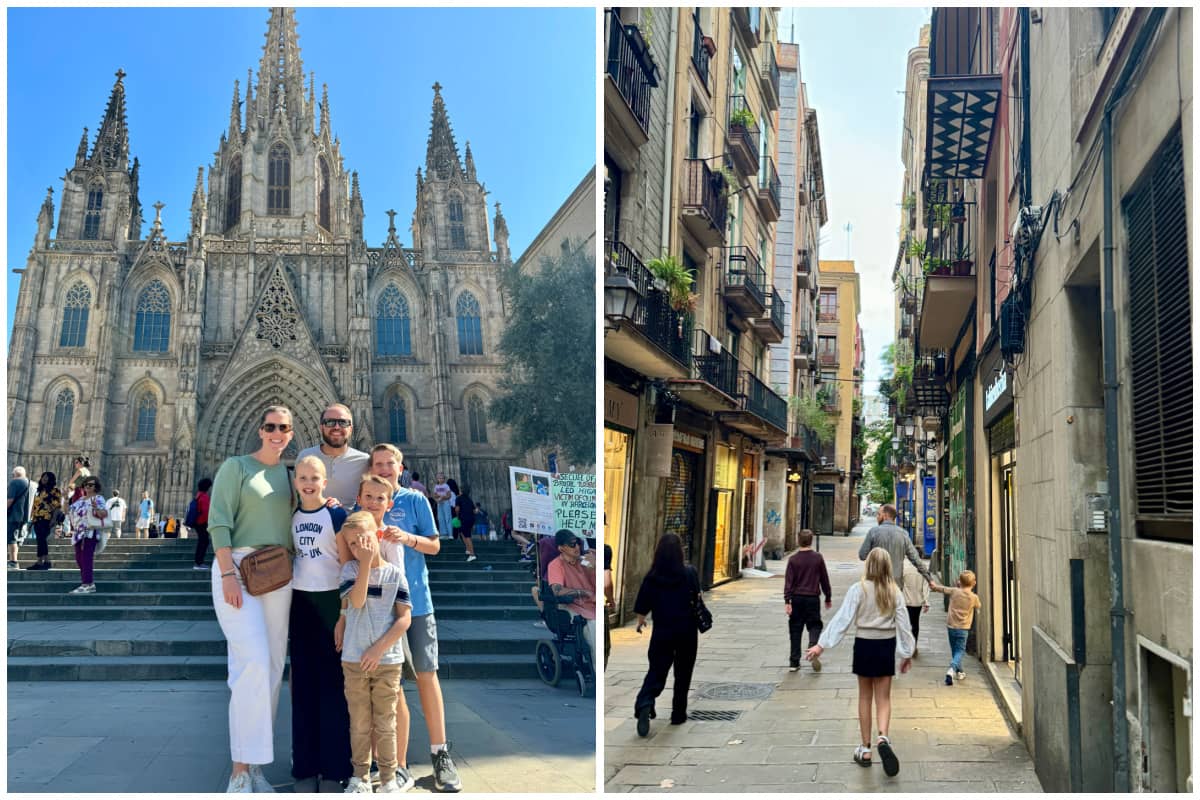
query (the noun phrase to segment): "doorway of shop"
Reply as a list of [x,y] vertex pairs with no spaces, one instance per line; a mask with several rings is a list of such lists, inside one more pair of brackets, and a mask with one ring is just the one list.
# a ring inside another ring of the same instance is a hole
[[812,502],[812,529],[816,535],[833,535],[834,504],[835,486],[831,483],[818,483],[813,485]]
[[[999,501],[1000,537],[998,558],[1002,624],[1001,657],[1013,671],[1014,680],[1020,681],[1020,608],[1017,587],[1017,545],[1014,462],[1006,459],[1000,470],[1000,492]],[[1011,452],[1004,454],[1011,458]]]

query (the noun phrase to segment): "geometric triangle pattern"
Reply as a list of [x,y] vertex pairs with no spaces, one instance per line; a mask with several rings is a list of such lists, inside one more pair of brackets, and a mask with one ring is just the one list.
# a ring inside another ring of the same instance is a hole
[[931,178],[957,179],[981,179],[987,160],[1001,87],[1000,76],[970,76],[965,77],[931,77],[928,82],[928,131],[926,160]]

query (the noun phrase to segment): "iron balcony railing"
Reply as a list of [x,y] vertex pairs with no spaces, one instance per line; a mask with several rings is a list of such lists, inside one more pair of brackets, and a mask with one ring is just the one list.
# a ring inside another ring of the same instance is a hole
[[747,97],[743,95],[732,95],[730,99],[728,130],[730,141],[730,153],[737,165],[749,176],[759,173],[759,142],[760,136],[757,117],[750,107]]
[[609,14],[609,37],[607,63],[607,71],[644,132],[649,132],[651,89],[658,84],[646,45],[636,26],[624,24],[617,10],[613,9]]
[[786,307],[783,299],[776,290],[774,286],[771,286],[767,305],[771,321],[779,330],[782,335],[784,330]]
[[616,272],[627,277],[635,284],[641,297],[634,315],[633,324],[644,336],[665,351],[681,364],[687,366],[690,361],[690,317],[671,308],[668,294],[654,287],[655,278],[630,248],[620,241],[606,240],[606,252]]
[[719,344],[715,353],[711,348],[712,340],[708,333],[702,329],[696,328],[694,332],[694,354],[692,360],[692,371],[695,378],[703,380],[729,396],[736,398],[738,394],[737,382],[739,365],[735,356]]
[[725,180],[723,175],[710,169],[704,159],[685,159],[685,191],[683,201],[684,207],[701,211],[708,219],[712,226],[724,235],[728,205],[725,196]]
[[831,349],[821,349],[818,353],[818,363],[823,366],[835,366],[839,364],[839,350],[835,347]]
[[761,78],[773,89],[773,99],[777,99],[773,105],[778,106],[777,98],[779,98],[780,86],[780,71],[776,59],[774,42],[765,42],[760,50],[764,53]]
[[799,273],[807,275],[811,273],[811,266],[809,250],[805,248],[800,248],[797,252],[798,254],[797,269]]
[[762,162],[759,173],[759,189],[764,190],[768,192],[776,208],[780,208],[781,187],[781,183],[776,166],[772,158],[768,156]]
[[805,328],[801,328],[796,338],[796,353],[808,356],[812,354],[812,341],[810,329]]
[[766,274],[753,250],[749,247],[743,246],[726,248],[727,253],[726,286],[744,286],[760,304],[765,304],[765,298],[764,289],[767,283]]
[[746,7],[734,7],[732,10],[735,23],[740,26],[748,39],[754,44],[758,41],[760,26],[760,9],[756,7],[752,8]]
[[698,12],[693,14],[694,32],[692,55],[692,61],[702,82],[708,88],[710,55],[703,41],[704,34],[700,25]]
[[746,411],[755,414],[783,431],[787,431],[787,404],[785,400],[749,371],[743,371],[741,375],[742,379],[742,386],[743,406]]

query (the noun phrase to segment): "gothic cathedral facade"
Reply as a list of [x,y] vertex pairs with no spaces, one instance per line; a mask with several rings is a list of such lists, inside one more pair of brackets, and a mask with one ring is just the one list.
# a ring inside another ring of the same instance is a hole
[[133,498],[148,489],[164,514],[182,513],[198,479],[213,475],[224,458],[256,449],[259,414],[276,402],[293,409],[297,430],[291,452],[318,442],[319,411],[333,400],[350,405],[356,421],[354,445],[365,449],[378,440],[396,443],[419,473],[442,471],[473,487],[475,499],[491,511],[508,506],[507,466],[523,462],[505,430],[489,423],[485,414],[505,371],[497,349],[507,319],[499,271],[511,263],[506,222],[497,203],[490,237],[485,187],[478,181],[469,143],[461,157],[436,83],[424,170],[417,168],[411,248],[400,245],[392,210],[388,236],[382,247],[368,247],[363,236],[364,213],[357,172],[347,171],[331,128],[327,88],[317,104],[312,80],[306,88],[293,9],[272,9],[257,81],[246,80],[244,103],[235,80],[230,117],[207,176],[197,173],[186,242],[166,241],[159,203],[146,239],[138,190],[138,159],[130,159],[123,71],[119,73],[91,148],[86,128],[64,182],[56,227],[52,189],[39,211],[36,238],[22,274],[8,364],[9,464],[24,464],[34,478],[47,469],[69,478],[73,456],[87,454],[106,487]]

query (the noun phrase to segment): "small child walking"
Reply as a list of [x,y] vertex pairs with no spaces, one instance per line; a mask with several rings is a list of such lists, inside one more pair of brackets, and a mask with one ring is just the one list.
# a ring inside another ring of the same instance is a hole
[[[787,615],[790,644],[789,672],[799,671],[804,632],[807,628],[809,647],[817,644],[823,628],[821,617],[820,596],[824,592],[826,609],[831,608],[831,587],[826,565],[823,556],[812,549],[814,533],[808,529],[802,529],[798,537],[800,549],[789,558],[786,569],[784,589],[785,611]],[[821,663],[818,657],[811,660],[813,670],[818,673],[821,669]]]
[[945,685],[952,686],[956,677],[960,682],[967,677],[962,669],[962,658],[965,652],[969,631],[972,626],[975,609],[981,607],[981,602],[973,590],[976,583],[976,577],[972,570],[964,570],[959,574],[957,587],[946,587],[935,583],[931,586],[932,590],[949,596],[949,607],[947,613],[947,631],[951,652],[951,662],[944,679]]
[[380,775],[380,793],[397,793],[402,791],[397,781],[396,706],[402,678],[403,650],[399,641],[411,623],[411,604],[407,582],[401,570],[381,558],[374,520],[369,512],[354,512],[341,527],[353,558],[342,567],[342,613],[346,620],[341,646],[345,693],[350,719],[351,759],[353,771],[345,793],[373,793],[369,777],[373,735]]
[[892,579],[891,558],[885,549],[873,548],[867,556],[863,576],[848,589],[843,604],[823,632],[817,645],[807,651],[806,658],[811,661],[819,657],[823,651],[838,644],[853,621],[856,628],[853,650],[852,671],[858,678],[859,693],[858,712],[862,744],[855,749],[854,761],[865,768],[871,765],[871,726],[873,701],[879,733],[876,744],[886,773],[890,778],[899,773],[899,761],[891,745],[889,734],[891,710],[890,692],[897,656],[901,659],[900,672],[909,671],[914,643],[901,591]]
[[902,590],[914,640],[913,658],[917,657],[919,653],[918,641],[919,633],[920,615],[929,610],[928,599],[930,590],[928,582],[916,569],[908,569],[903,572]]

